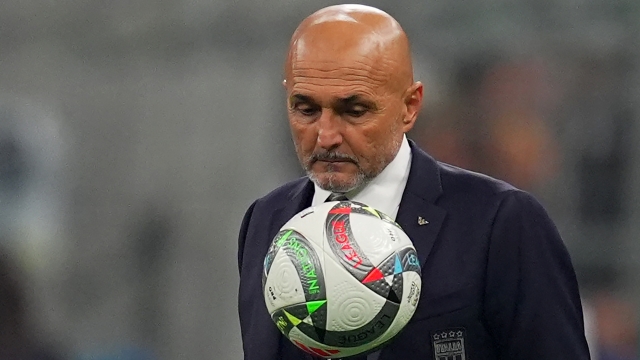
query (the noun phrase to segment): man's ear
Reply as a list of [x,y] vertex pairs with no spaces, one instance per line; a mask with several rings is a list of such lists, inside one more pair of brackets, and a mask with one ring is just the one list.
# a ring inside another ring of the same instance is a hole
[[412,129],[414,125],[420,110],[422,106],[423,96],[424,87],[422,83],[418,81],[413,84],[409,87],[405,93],[404,99],[405,111],[403,122],[403,132],[406,133]]

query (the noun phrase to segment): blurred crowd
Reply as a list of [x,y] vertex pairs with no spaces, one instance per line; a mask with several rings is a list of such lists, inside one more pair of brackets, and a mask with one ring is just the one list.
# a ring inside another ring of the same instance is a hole
[[423,124],[414,135],[428,152],[441,161],[490,175],[505,180],[522,189],[537,190],[558,173],[560,150],[554,135],[555,131],[548,123],[558,94],[553,93],[558,89],[551,84],[550,73],[541,60],[529,59],[512,61],[488,55],[479,55],[471,59],[463,61],[453,76],[454,81],[450,96],[432,109],[425,109],[426,115],[418,124]]

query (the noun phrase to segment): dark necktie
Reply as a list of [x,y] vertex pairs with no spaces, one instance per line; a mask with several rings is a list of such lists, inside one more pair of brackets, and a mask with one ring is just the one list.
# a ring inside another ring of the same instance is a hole
[[331,193],[325,202],[334,201],[344,201],[348,200],[348,199],[344,193]]

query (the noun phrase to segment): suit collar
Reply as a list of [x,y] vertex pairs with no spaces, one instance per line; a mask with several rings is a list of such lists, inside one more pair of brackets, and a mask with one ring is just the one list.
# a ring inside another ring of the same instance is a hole
[[[308,177],[300,178],[288,194],[288,200],[299,206],[304,206],[302,205],[310,206],[311,204],[312,197],[314,193],[314,184]],[[284,206],[291,206],[291,203],[288,203]]]
[[416,145],[414,141],[409,140],[409,144],[411,148],[412,154],[411,168],[405,192],[409,191],[416,196],[421,198],[430,203],[434,203],[443,191],[441,181],[439,168],[436,161]]

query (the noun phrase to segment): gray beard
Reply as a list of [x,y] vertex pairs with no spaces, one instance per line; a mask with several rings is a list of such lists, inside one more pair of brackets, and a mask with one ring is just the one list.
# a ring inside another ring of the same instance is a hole
[[355,179],[347,184],[337,184],[330,178],[327,184],[322,184],[319,180],[311,171],[307,171],[308,178],[312,181],[318,186],[324,190],[329,191],[333,193],[346,193],[361,187],[365,185],[373,179],[373,177],[369,177],[365,174],[359,171]]
[[[361,187],[367,184],[382,172],[393,160],[397,154],[401,146],[402,138],[393,141],[390,145],[392,149],[395,149],[395,153],[391,159],[385,159],[384,154],[378,159],[378,163],[387,162],[376,174],[367,174],[361,171],[358,172],[354,180],[346,184],[338,184],[330,180],[325,184],[320,183],[319,179],[316,177],[310,169],[310,165],[302,163],[304,169],[309,179],[322,189],[328,191],[335,193],[346,193]],[[392,129],[392,133],[396,133],[397,128]],[[298,150],[298,144],[294,144]]]

